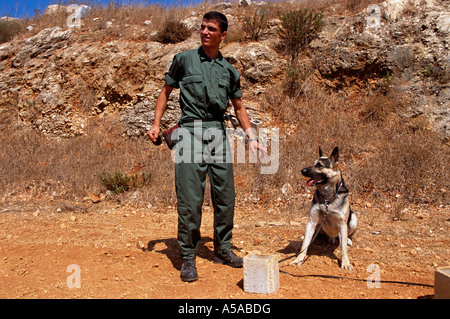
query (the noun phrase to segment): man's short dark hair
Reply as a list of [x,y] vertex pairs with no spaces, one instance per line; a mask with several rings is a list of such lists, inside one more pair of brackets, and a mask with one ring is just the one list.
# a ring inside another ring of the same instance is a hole
[[219,12],[215,11],[210,11],[203,16],[203,20],[215,20],[219,22],[219,27],[220,25],[221,32],[223,32],[227,31],[228,27],[228,21],[225,15]]

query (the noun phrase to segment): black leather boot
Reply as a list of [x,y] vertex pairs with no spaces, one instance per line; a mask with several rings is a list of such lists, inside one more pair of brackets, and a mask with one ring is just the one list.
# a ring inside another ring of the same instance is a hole
[[234,268],[239,268],[243,267],[243,258],[241,258],[236,256],[233,251],[229,250],[230,251],[223,252],[222,254],[216,253],[214,253],[214,257],[213,262],[216,263],[225,264]]
[[181,270],[180,277],[182,281],[187,282],[192,282],[198,280],[198,277],[197,270],[195,262],[195,258],[191,259],[188,259],[184,260]]

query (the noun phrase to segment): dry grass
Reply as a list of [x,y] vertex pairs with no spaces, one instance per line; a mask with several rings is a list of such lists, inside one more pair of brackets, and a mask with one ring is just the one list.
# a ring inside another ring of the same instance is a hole
[[[88,17],[83,19],[81,30],[92,32],[101,31],[102,34],[94,35],[100,39],[104,37],[133,37],[132,27],[136,26],[149,33],[154,33],[161,30],[167,21],[176,17],[178,21],[188,18],[192,11],[205,12],[212,10],[222,10],[214,6],[220,1],[205,1],[198,3],[186,1],[179,2],[183,5],[170,7],[158,5],[151,5],[142,1],[130,1],[124,5],[111,1],[106,4],[92,0],[78,1],[60,0],[56,2],[62,6],[67,6],[71,4],[89,5],[92,9]],[[303,8],[323,12],[327,15],[339,15],[360,12],[370,4],[383,2],[379,0],[334,0],[320,1],[298,0],[294,2],[282,0],[277,1],[271,0],[267,4],[268,19],[277,18],[285,11]],[[25,37],[36,34],[46,28],[58,27],[67,28],[67,19],[70,13],[64,8],[52,14],[45,13],[45,8],[35,11],[35,15],[29,18],[24,18],[18,22],[20,26],[20,32],[15,32],[14,35]],[[239,7],[233,14],[242,22],[245,15],[254,15],[254,7]],[[33,26],[32,31],[26,31],[27,26]],[[144,25],[144,21],[151,21],[150,25]],[[148,36],[141,40],[148,40]],[[17,5],[21,4],[17,0]]]
[[[142,37],[142,32],[139,32],[140,37],[135,40],[146,40],[150,39],[151,35],[163,29],[167,21],[175,17],[179,21],[184,19],[189,16],[191,11],[196,10],[206,11],[212,8],[212,3],[207,1],[203,3],[190,5],[187,1],[185,6],[166,7],[157,4],[155,5],[146,4],[141,1],[129,1],[126,5],[122,5],[116,2],[111,1],[106,4],[93,1],[77,1],[61,0],[57,3],[62,6],[67,6],[71,4],[88,5],[92,8],[87,18],[82,18],[80,31],[90,32],[91,40],[97,40],[115,38],[136,38],[136,28],[148,35]],[[19,37],[28,37],[36,34],[44,29],[48,28],[59,27],[63,29],[67,29],[67,20],[71,12],[67,12],[66,7],[61,7],[61,9],[53,13],[46,13],[44,8],[36,12],[35,15],[29,18],[25,18],[15,23],[20,25],[21,32],[14,33]],[[27,26],[32,26],[32,31],[26,31]]]
[[113,115],[106,119],[90,121],[86,135],[64,140],[45,137],[36,132],[26,128],[12,125],[3,126],[1,134],[10,138],[1,140],[0,153],[1,162],[0,173],[2,177],[0,184],[3,194],[14,193],[24,193],[52,195],[55,191],[57,196],[67,199],[82,198],[89,195],[106,191],[98,176],[102,171],[111,172],[121,172],[129,175],[147,173],[152,173],[149,185],[139,188],[141,199],[145,199],[152,203],[174,203],[174,195],[172,165],[170,157],[162,148],[154,148],[148,140],[130,140],[122,136],[121,123]]
[[186,25],[179,21],[171,20],[167,20],[164,28],[155,35],[152,40],[165,44],[169,44],[170,43],[174,44],[183,41],[187,39],[191,36],[192,32]]
[[277,174],[267,179],[267,186],[274,185],[276,194],[280,194],[281,186],[288,182],[296,189],[303,189],[305,181],[299,172],[304,167],[311,164],[317,158],[319,145],[327,153],[339,145],[341,154],[341,165],[347,185],[356,197],[367,198],[374,204],[383,207],[387,203],[402,201],[409,202],[448,204],[449,173],[446,167],[450,153],[448,145],[437,135],[423,126],[410,122],[398,115],[398,111],[403,107],[401,99],[394,91],[386,95],[374,92],[352,102],[338,93],[315,87],[309,91],[308,96],[295,99],[277,96],[270,96],[265,105],[268,111],[273,111],[283,123],[296,126],[296,131],[280,147],[280,169]]
[[[308,98],[303,97],[296,99],[272,95],[265,105],[266,109],[276,115],[281,127],[295,126],[294,133],[280,142],[280,163],[278,173],[271,175],[260,175],[259,164],[235,164],[236,187],[239,201],[253,196],[262,198],[268,202],[276,200],[281,194],[281,187],[288,182],[297,193],[304,188],[304,180],[299,173],[300,169],[310,164],[317,158],[319,145],[326,152],[330,152],[334,146],[339,146],[341,151],[341,165],[346,181],[354,196],[366,199],[374,205],[383,206],[387,203],[410,202],[448,204],[449,175],[446,166],[450,153],[448,145],[444,143],[432,132],[420,126],[408,124],[394,111],[402,106],[397,96],[379,96],[365,97],[351,103],[340,94],[316,87],[309,91]],[[141,204],[175,204],[173,164],[170,158],[170,152],[164,147],[155,147],[146,139],[129,139],[122,136],[122,125],[117,117],[111,115],[102,119],[90,119],[86,135],[64,140],[48,138],[17,124],[13,111],[1,113],[2,135],[10,138],[0,140],[1,178],[0,186],[4,193],[43,192],[49,195],[55,192],[60,196],[72,199],[106,191],[97,176],[101,171],[113,172],[118,171],[129,175],[143,172],[152,174],[150,184],[139,189]],[[373,110],[378,108],[376,101],[382,101],[386,108],[375,117],[367,117],[366,109]],[[280,133],[285,135],[285,130],[281,128]]]
[[9,41],[17,35],[22,33],[26,30],[25,29],[23,25],[20,21],[16,21],[0,20],[0,43],[8,42]]

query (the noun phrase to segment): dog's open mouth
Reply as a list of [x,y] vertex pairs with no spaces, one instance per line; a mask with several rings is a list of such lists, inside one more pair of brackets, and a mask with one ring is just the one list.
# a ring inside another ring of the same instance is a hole
[[312,178],[307,181],[307,186],[308,188],[314,186],[323,182],[322,178],[318,177],[316,178]]

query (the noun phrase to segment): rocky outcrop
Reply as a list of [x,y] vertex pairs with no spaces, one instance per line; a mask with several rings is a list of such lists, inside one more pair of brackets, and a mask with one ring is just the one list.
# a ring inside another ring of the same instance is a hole
[[[0,91],[3,97],[14,95],[17,100],[18,118],[21,123],[34,128],[47,135],[62,137],[69,137],[83,134],[89,118],[113,113],[119,115],[124,126],[124,133],[129,136],[143,136],[153,123],[154,107],[157,95],[163,84],[164,77],[176,53],[198,47],[199,43],[196,35],[184,42],[174,45],[165,45],[155,42],[140,43],[116,40],[104,43],[88,41],[85,34],[75,29],[63,30],[59,28],[52,28],[43,30],[27,40],[8,43],[0,46]],[[225,46],[224,53],[243,73],[243,81],[267,83],[275,76],[282,74],[283,60],[270,48],[257,43],[251,43],[242,46],[230,45],[231,51]],[[175,91],[162,122],[164,128],[176,122],[180,114]]]
[[310,45],[313,52],[313,61],[327,85],[334,88],[339,88],[357,81],[380,79],[389,85],[395,86],[409,102],[408,107],[401,111],[408,117],[423,116],[431,122],[436,130],[444,136],[450,136],[450,116],[448,112],[450,89],[448,85],[450,68],[450,14],[448,2],[428,0],[424,2],[417,0],[389,0],[379,5],[371,5],[364,11],[351,17],[328,17],[323,32]]
[[17,101],[18,118],[21,123],[32,127],[48,135],[67,137],[83,134],[88,119],[93,116],[115,113],[122,115],[127,108],[139,102],[139,94],[143,94],[151,100],[154,94],[161,86],[162,80],[175,51],[186,49],[183,45],[171,47],[171,51],[161,44],[152,42],[139,44],[122,41],[113,41],[102,43],[86,41],[83,34],[74,29],[62,30],[58,28],[44,29],[36,35],[24,41],[13,42],[0,46],[0,91],[3,96],[14,96]]
[[222,52],[225,58],[237,68],[245,79],[253,83],[263,83],[280,76],[284,75],[283,73],[286,68],[287,64],[286,60],[280,58],[280,56],[271,48],[266,45],[255,42],[246,44],[236,43],[232,43],[224,48]]
[[[152,126],[154,119],[155,104],[157,95],[161,90],[157,90],[152,98],[145,98],[142,96],[143,100],[138,100],[138,102],[127,107],[121,121],[123,123],[125,134],[130,137],[135,137],[144,136]],[[174,92],[170,97],[166,110],[161,121],[161,129],[164,130],[176,125],[181,115],[181,111],[178,104],[178,92]]]

